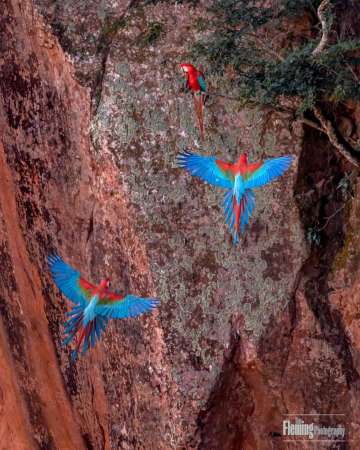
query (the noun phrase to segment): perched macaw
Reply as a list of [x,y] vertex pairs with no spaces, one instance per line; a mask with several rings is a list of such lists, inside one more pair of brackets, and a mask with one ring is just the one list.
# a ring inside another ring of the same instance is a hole
[[179,65],[183,71],[186,78],[186,88],[190,90],[193,94],[195,113],[197,120],[202,142],[204,139],[204,132],[203,115],[204,103],[206,92],[206,86],[205,77],[203,73],[195,68],[192,64],[184,63]]
[[99,285],[93,285],[81,277],[80,273],[67,264],[57,255],[49,255],[48,261],[52,276],[55,283],[60,290],[70,301],[76,305],[67,315],[69,318],[65,324],[65,338],[63,345],[70,344],[77,334],[76,344],[76,348],[72,353],[72,359],[76,359],[78,353],[82,344],[82,354],[95,345],[96,339],[100,339],[101,334],[105,329],[109,319],[121,319],[131,317],[135,317],[141,314],[154,309],[158,303],[158,300],[150,298],[142,298],[132,295],[123,296],[110,291],[110,282],[109,278],[102,279]]
[[270,182],[284,173],[289,167],[294,156],[289,155],[249,164],[247,160],[247,153],[241,154],[237,162],[233,164],[228,163],[214,157],[202,156],[186,151],[179,154],[177,158],[177,162],[179,166],[186,169],[193,175],[199,177],[210,184],[226,189],[224,200],[224,210],[226,223],[228,224],[233,237],[234,245],[239,241],[239,232],[244,233],[246,225],[248,224],[255,207],[255,197],[253,189],[260,187]]

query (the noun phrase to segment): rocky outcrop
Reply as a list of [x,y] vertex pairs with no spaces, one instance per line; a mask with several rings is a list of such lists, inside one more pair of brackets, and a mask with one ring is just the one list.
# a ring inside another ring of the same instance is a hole
[[[284,415],[295,413],[339,413],[356,443],[358,416],[355,406],[358,400],[357,286],[359,278],[357,232],[356,184],[352,178],[343,190],[346,168],[315,130],[294,128],[286,114],[240,110],[236,102],[214,96],[205,107],[206,143],[200,146],[190,98],[179,91],[178,63],[189,58],[189,45],[202,30],[201,23],[209,18],[204,4],[161,2],[144,7],[133,1],[77,1],[67,5],[45,0],[35,1],[45,20],[36,11],[30,0],[5,0],[1,21],[0,125],[2,130],[0,156],[1,273],[0,278],[0,449],[54,448],[63,449],[248,449],[287,448],[280,435]],[[62,324],[68,305],[53,286],[46,265],[46,255],[55,250],[94,281],[106,272],[120,290],[160,297],[162,307],[151,316],[111,324],[105,337],[93,352],[71,365],[68,348],[61,347]],[[249,149],[253,160],[291,152],[298,157],[290,172],[257,194],[257,207],[249,234],[236,249],[222,220],[222,193],[200,183],[175,167],[176,153],[189,147],[230,160],[235,159],[241,147]],[[208,77],[213,90],[227,89],[227,74]],[[305,239],[315,223],[322,240],[312,245]],[[348,112],[351,123],[358,123],[356,109]],[[338,448],[355,448],[349,441]]]
[[[355,448],[358,434],[358,412],[355,406],[359,400],[359,378],[358,351],[354,332],[357,328],[357,295],[354,291],[346,293],[346,283],[349,289],[356,289],[358,274],[354,269],[356,240],[349,242],[354,231],[357,203],[356,186],[352,197],[350,184],[341,192],[341,185],[345,169],[323,137],[319,136],[310,129],[305,129],[295,191],[301,218],[307,231],[316,223],[321,231],[321,241],[311,247],[309,255],[298,274],[293,296],[289,301],[285,310],[270,322],[256,347],[244,332],[243,320],[236,324],[233,333],[232,350],[206,408],[202,413],[200,422],[201,448],[212,449],[220,448],[235,449],[285,449],[298,444],[302,448]],[[295,415],[309,423],[328,426],[344,425],[346,432],[345,442],[287,444],[282,437],[282,423],[290,414]],[[353,281],[345,281],[343,264],[347,265]]]

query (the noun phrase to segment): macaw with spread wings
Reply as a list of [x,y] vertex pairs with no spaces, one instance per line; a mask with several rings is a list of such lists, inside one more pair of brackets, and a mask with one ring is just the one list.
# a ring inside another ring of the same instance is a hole
[[241,154],[237,162],[233,164],[225,162],[215,157],[197,155],[187,151],[179,154],[177,158],[177,162],[180,167],[184,168],[193,175],[198,177],[212,185],[227,189],[224,199],[224,209],[226,222],[229,226],[235,245],[239,240],[239,232],[244,233],[246,225],[248,224],[255,207],[255,197],[253,189],[261,187],[283,174],[290,166],[293,159],[291,155],[279,157],[267,160],[263,162],[248,163],[246,153]]
[[180,66],[186,78],[186,88],[193,93],[194,104],[194,108],[197,121],[200,132],[201,140],[204,141],[204,129],[203,116],[204,104],[206,92],[206,86],[205,77],[203,73],[195,68],[192,64],[184,63],[179,65]]
[[142,298],[132,295],[122,296],[109,290],[110,284],[109,278],[102,279],[99,285],[93,285],[82,277],[80,273],[67,264],[57,255],[49,255],[48,261],[53,280],[61,292],[75,305],[71,311],[66,315],[70,318],[65,323],[65,338],[63,345],[71,343],[77,334],[76,344],[76,348],[72,353],[72,359],[75,360],[82,344],[82,355],[90,348],[94,347],[96,340],[100,339],[102,333],[105,329],[109,319],[122,319],[130,317],[136,317],[143,313],[153,310],[158,305],[158,300],[150,298]]

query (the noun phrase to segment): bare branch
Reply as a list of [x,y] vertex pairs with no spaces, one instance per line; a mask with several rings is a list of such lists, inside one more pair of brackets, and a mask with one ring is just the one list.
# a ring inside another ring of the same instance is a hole
[[322,29],[322,37],[319,43],[312,53],[315,56],[319,54],[324,50],[327,45],[329,40],[330,32],[331,25],[329,19],[326,15],[326,11],[331,5],[331,0],[323,0],[318,8],[317,13]]
[[360,79],[358,75],[356,74],[354,70],[351,66],[350,64],[346,63],[346,65],[352,74],[354,78],[354,80],[358,83],[360,83]]
[[[360,167],[360,154],[358,158],[354,157],[349,149],[339,140],[337,131],[331,121],[327,119],[319,106],[315,106],[313,109],[314,114],[320,123],[320,126],[312,120],[305,118],[297,119],[297,123],[298,122],[305,124],[325,134],[329,140],[332,145],[337,149],[340,154],[356,167]],[[353,146],[357,143],[352,139],[348,137],[348,141],[350,141],[349,146]]]
[[274,57],[283,63],[284,59],[277,51],[272,48],[258,36],[254,33],[247,33],[247,35],[253,38],[255,42],[259,45],[264,52]]
[[323,130],[327,135],[332,145],[337,149],[340,154],[352,164],[356,167],[360,167],[360,158],[358,159],[351,155],[350,151],[346,147],[345,145],[340,142],[334,127],[330,120],[325,117],[322,111],[319,106],[315,106],[313,110],[316,117],[319,121]]
[[332,218],[334,217],[346,207],[346,203],[345,203],[332,214],[328,217],[327,216],[325,224],[322,227],[317,230],[319,232],[325,229],[329,223]]
[[304,118],[296,120],[298,122],[303,123],[325,134],[326,134],[326,131],[322,128],[315,122],[311,120]]

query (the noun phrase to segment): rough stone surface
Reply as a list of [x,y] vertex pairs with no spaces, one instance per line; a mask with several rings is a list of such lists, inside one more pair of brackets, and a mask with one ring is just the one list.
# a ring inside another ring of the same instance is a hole
[[[177,15],[172,15],[162,4],[131,15],[124,30],[120,30],[113,42],[107,61],[100,102],[92,123],[92,135],[96,153],[103,155],[105,151],[119,168],[119,181],[127,195],[133,213],[135,232],[146,246],[155,286],[162,302],[161,317],[174,379],[179,387],[181,408],[186,415],[193,418],[187,425],[187,433],[190,439],[195,431],[197,412],[202,408],[220,372],[229,342],[232,318],[241,313],[245,319],[245,329],[256,343],[272,316],[283,310],[292,294],[296,276],[306,253],[297,210],[291,191],[296,165],[286,178],[259,193],[252,232],[238,248],[234,248],[223,220],[222,193],[191,178],[175,166],[176,153],[186,148],[198,149],[199,145],[191,98],[179,94],[178,65],[186,56],[186,30],[194,27],[201,14],[184,6],[176,7]],[[206,110],[207,140],[202,151],[230,160],[236,157],[239,150],[237,140],[241,139],[241,146],[248,146],[256,129],[250,122],[265,120],[260,114],[238,112],[235,105],[225,105],[223,101],[213,101]],[[296,154],[300,146],[299,136],[289,133],[278,140],[272,132],[273,142],[268,153],[261,153],[263,157],[290,150]],[[145,47],[144,38],[149,23],[162,23],[167,34],[154,45]],[[276,118],[275,129],[284,128],[283,120]],[[257,159],[261,150],[256,147],[250,156]],[[137,48],[131,42],[139,42]]]
[[[1,215],[1,320],[2,386],[10,385],[6,391],[1,416],[1,449],[25,448],[70,449],[93,448],[152,448],[170,448],[173,432],[168,424],[175,423],[174,385],[166,358],[167,353],[156,313],[150,317],[111,325],[107,337],[90,356],[71,365],[68,350],[61,347],[65,302],[55,290],[46,266],[46,255],[56,250],[95,281],[106,271],[120,288],[144,295],[155,294],[143,245],[133,231],[124,196],[117,186],[115,168],[105,160],[95,162],[90,151],[90,94],[74,78],[72,66],[29,2],[8,1],[1,19],[2,60],[0,81],[1,97],[0,121],[2,130],[0,191]],[[8,412],[7,405],[11,405],[16,421]]]
[[[64,2],[35,0],[46,21],[35,11],[30,0],[5,0],[0,25],[0,122],[2,131],[0,153],[0,251],[2,270],[0,277],[0,447],[6,449],[199,449],[230,450],[288,448],[280,437],[284,414],[339,413],[351,440],[335,448],[355,449],[359,433],[359,332],[358,289],[360,276],[358,187],[352,179],[345,185],[347,170],[323,137],[313,130],[294,128],[285,114],[243,110],[234,102],[218,97],[210,98],[205,111],[206,141],[200,144],[191,98],[180,92],[179,63],[188,59],[191,43],[203,32],[201,24],[209,17],[204,3],[157,2],[144,8],[139,2],[101,0]],[[158,313],[138,319],[112,323],[95,350],[75,364],[70,364],[68,348],[61,347],[62,324],[68,305],[52,285],[46,266],[46,254],[55,250],[94,281],[106,272],[120,291],[157,296],[162,301]],[[235,249],[223,220],[221,191],[207,186],[175,167],[176,153],[186,148],[232,161],[245,148],[253,160],[291,153],[297,158],[287,175],[256,193],[257,206],[248,234]],[[354,104],[338,117],[352,139],[358,139],[359,110]],[[205,67],[212,90],[226,90],[228,73],[221,79]],[[309,228],[321,228],[319,245],[310,245],[306,238]],[[335,444],[324,444],[316,448],[333,449]]]

